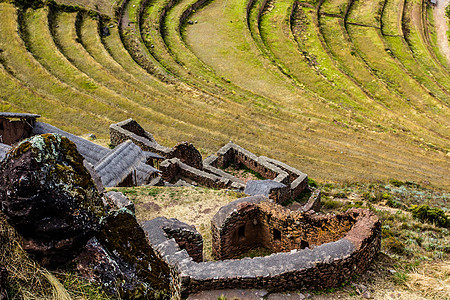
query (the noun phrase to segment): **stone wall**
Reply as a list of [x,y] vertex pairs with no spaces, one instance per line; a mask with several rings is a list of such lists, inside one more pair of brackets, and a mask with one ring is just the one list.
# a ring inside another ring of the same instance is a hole
[[239,190],[244,190],[245,188],[245,183],[241,180],[230,174],[226,172],[221,169],[217,168],[217,164],[218,158],[216,155],[209,155],[203,162],[203,170],[214,175],[225,178],[229,180],[234,183],[234,186]]
[[[343,214],[335,216],[325,216],[305,213],[303,220],[299,214],[296,219],[305,226],[307,222],[313,222],[308,226],[315,226],[316,233],[311,233],[310,240],[315,243],[324,242],[317,246],[310,246],[304,249],[294,249],[288,252],[283,252],[261,257],[196,263],[187,251],[180,248],[174,239],[170,239],[162,229],[149,223],[143,226],[149,241],[165,260],[178,271],[181,291],[184,296],[201,290],[242,288],[247,289],[254,288],[259,289],[263,288],[272,291],[281,291],[311,289],[323,289],[333,287],[363,272],[368,266],[380,249],[381,233],[381,224],[379,220],[371,211],[363,209],[352,209]],[[240,214],[248,216],[252,225],[254,223],[251,217],[258,215],[258,210],[268,210],[263,205],[271,206],[276,205],[258,197],[249,197],[237,200],[235,204],[241,208]],[[280,222],[293,225],[297,223],[290,223],[294,216],[280,212],[272,211],[272,216]],[[235,208],[227,207],[229,213],[219,216],[217,222],[230,225],[233,221],[225,216],[232,215]],[[326,226],[339,230],[338,234],[334,235],[330,232],[326,233]],[[340,228],[338,224],[343,224],[344,229]],[[237,217],[236,221],[244,221]],[[265,226],[256,224],[260,228]]]
[[116,146],[128,140],[130,140],[141,148],[142,150],[156,153],[167,159],[173,158],[175,157],[180,159],[184,163],[199,169],[202,169],[202,157],[200,153],[192,144],[185,142],[179,144],[172,148],[165,147],[157,143],[152,134],[144,130],[137,122],[132,119],[127,119],[127,120],[114,124],[110,125],[110,138],[112,146]]
[[190,166],[182,162],[177,158],[171,158],[163,161],[160,165],[160,170],[162,173],[162,177],[165,181],[173,183],[181,179],[189,183],[197,185],[197,184],[208,187],[221,189],[226,188],[236,188],[233,182],[223,177],[220,177],[210,173],[208,173]]
[[32,129],[36,119],[31,118],[18,120],[11,120],[7,118],[0,118],[0,143],[6,144],[8,145],[12,145],[19,142],[24,139],[29,138],[31,135]]
[[237,257],[252,248],[263,247],[273,252],[283,252],[310,247],[315,247],[319,245],[340,239],[349,230],[356,220],[351,216],[343,214],[336,216],[328,216],[317,214],[312,212],[292,211],[268,200],[262,196],[243,198],[233,202],[221,208],[212,220],[212,239],[213,255],[218,259],[228,259]]
[[294,199],[298,197],[308,185],[308,178],[306,174],[280,161],[263,156],[260,156],[259,159],[274,165],[278,167],[287,173],[288,173],[290,186],[291,196]]
[[162,229],[163,233],[162,231],[157,232],[162,240],[169,239],[174,239],[180,249],[181,250],[185,250],[194,262],[203,262],[203,239],[201,235],[194,226],[191,226],[173,218],[172,219],[168,219],[164,217],[159,217],[150,221],[146,221],[141,225],[144,230],[149,231],[154,230],[154,228]]
[[[217,156],[211,155],[203,161],[200,153],[192,144],[184,142],[170,148],[159,145],[151,134],[146,131],[134,120],[129,119],[110,126],[111,144],[115,146],[128,140],[132,141],[143,150],[156,153],[167,159],[177,158],[182,164],[175,160],[166,161],[160,165],[160,169],[165,173],[164,180],[171,182],[181,179],[214,188],[231,188],[241,191],[245,190],[245,182],[222,170],[232,164],[236,168],[244,166],[258,173],[263,177],[285,185],[281,188],[272,191],[269,196],[277,202],[282,203],[290,198],[294,199],[298,197],[308,185],[307,175],[292,167],[279,161],[263,156],[259,157],[247,150],[231,142],[224,146],[217,152]],[[194,168],[185,168],[185,164]]]
[[285,190],[274,193],[271,198],[273,198],[277,203],[282,203],[288,199],[295,199],[301,194],[308,185],[308,179],[307,175],[296,169],[288,165],[277,160],[262,156],[259,157],[247,150],[231,142],[229,142],[217,152],[217,158],[213,159],[210,159],[209,164],[204,162],[204,165],[208,165],[212,170],[220,168],[225,168],[231,165],[238,169],[242,165],[258,173],[263,177],[286,185]]
[[162,146],[157,143],[151,134],[143,129],[137,122],[132,119],[128,119],[119,123],[110,125],[110,138],[112,146],[116,146],[126,141],[126,140],[130,140],[140,147],[142,150],[147,151],[154,152],[166,158],[169,154],[171,149],[167,147]]

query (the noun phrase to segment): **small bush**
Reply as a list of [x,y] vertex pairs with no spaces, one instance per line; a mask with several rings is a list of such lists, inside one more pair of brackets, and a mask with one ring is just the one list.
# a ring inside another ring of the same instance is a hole
[[424,205],[416,206],[418,205],[413,205],[410,210],[411,210],[413,217],[418,219],[423,223],[425,222],[434,224],[437,226],[445,228],[450,228],[450,220],[442,209],[429,207],[428,205]]
[[390,252],[401,255],[405,253],[405,245],[393,236],[389,236],[388,238],[384,239],[384,245]]
[[341,202],[333,200],[328,200],[323,202],[322,203],[322,208],[327,209],[336,209],[341,207],[344,205]]
[[393,199],[392,195],[391,195],[388,193],[383,193],[381,196],[382,199],[385,200],[391,200]]
[[392,179],[388,182],[394,186],[399,187],[405,184],[405,183],[399,180],[395,179]]
[[394,274],[393,278],[394,282],[399,285],[405,284],[408,280],[408,275],[404,272],[398,271]]
[[336,192],[333,196],[336,198],[345,198],[347,197],[346,193],[342,192]]
[[404,204],[394,199],[389,199],[386,201],[386,205],[393,208],[403,209],[406,208]]
[[313,179],[308,177],[308,182],[309,186],[313,187],[317,187],[317,183]]

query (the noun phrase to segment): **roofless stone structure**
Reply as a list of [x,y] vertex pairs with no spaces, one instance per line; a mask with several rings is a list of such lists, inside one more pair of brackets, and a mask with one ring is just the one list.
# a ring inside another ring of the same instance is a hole
[[[196,247],[188,237],[193,235],[186,235],[186,239],[174,238],[167,232],[175,232],[187,226],[178,221],[167,222],[158,218],[142,224],[150,243],[161,255],[166,262],[176,269],[180,277],[181,293],[185,295],[203,290],[224,289],[267,289],[273,291],[279,291],[311,289],[322,289],[335,286],[365,271],[380,248],[381,240],[381,224],[377,216],[367,209],[352,209],[337,215],[322,215],[311,212],[294,212],[279,205],[262,196],[254,196],[237,200],[223,207],[214,217],[212,222],[214,254],[225,260],[198,262],[190,254],[188,250]],[[230,259],[251,248],[263,246],[279,252],[265,257]]]
[[30,137],[33,128],[36,120],[41,115],[22,113],[0,112],[0,143],[12,145],[26,138]]

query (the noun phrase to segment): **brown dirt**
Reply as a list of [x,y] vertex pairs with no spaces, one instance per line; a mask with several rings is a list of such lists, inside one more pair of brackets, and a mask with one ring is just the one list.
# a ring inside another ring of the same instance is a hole
[[447,30],[449,30],[447,23],[447,19],[445,15],[445,8],[450,4],[450,0],[438,0],[437,5],[433,11],[435,25],[436,27],[438,44],[442,53],[443,53],[446,58],[449,65],[450,65],[450,51],[449,42],[447,36]]

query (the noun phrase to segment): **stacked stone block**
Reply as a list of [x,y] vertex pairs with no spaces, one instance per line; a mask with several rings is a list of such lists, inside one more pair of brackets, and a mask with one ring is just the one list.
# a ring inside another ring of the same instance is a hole
[[[287,215],[283,212],[276,213],[277,209],[265,215],[278,220],[272,227],[287,226],[287,232],[294,232],[296,222],[304,225],[309,221],[310,231],[316,231],[312,236],[319,245],[309,246],[304,249],[293,248],[288,252],[282,252],[263,257],[236,259],[196,263],[185,249],[180,249],[175,239],[171,239],[163,229],[151,221],[144,223],[143,227],[152,246],[160,253],[163,258],[177,270],[180,278],[180,288],[183,296],[203,290],[224,289],[267,289],[273,291],[281,291],[311,289],[321,289],[333,287],[366,270],[372,260],[379,251],[381,239],[381,224],[379,220],[371,211],[363,209],[352,209],[343,214],[335,216],[326,216],[309,213],[303,213],[293,212]],[[214,218],[213,223],[223,224],[223,228],[216,228],[213,239],[236,228],[239,237],[239,227],[248,221],[252,223],[259,210],[269,210],[257,206],[266,205],[270,207],[277,205],[260,196],[258,197],[249,197],[236,200],[233,205],[224,207]],[[328,226],[340,232],[336,235],[320,233]],[[282,220],[281,215],[286,216],[286,220]],[[245,216],[248,220],[244,222]],[[240,244],[245,247],[244,243]]]

